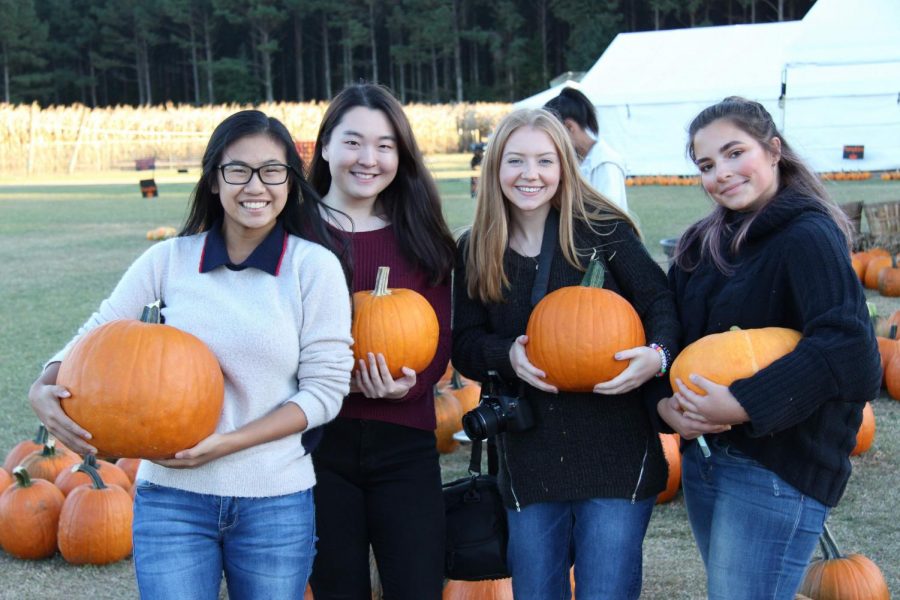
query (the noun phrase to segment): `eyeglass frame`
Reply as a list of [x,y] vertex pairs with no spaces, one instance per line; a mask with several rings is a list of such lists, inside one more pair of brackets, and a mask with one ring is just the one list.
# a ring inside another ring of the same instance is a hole
[[[240,162],[231,162],[220,165],[217,169],[221,172],[224,182],[230,185],[246,185],[250,183],[255,174],[259,180],[263,185],[272,186],[282,185],[288,181],[292,172],[295,172],[294,168],[290,165],[282,163],[268,163],[259,167],[255,168]],[[225,175],[225,168],[233,166],[238,166],[246,168],[250,170],[250,174],[246,181],[239,183],[228,181]],[[285,179],[278,183],[269,183],[263,180],[261,173],[262,169],[275,166],[280,167],[285,167]]]

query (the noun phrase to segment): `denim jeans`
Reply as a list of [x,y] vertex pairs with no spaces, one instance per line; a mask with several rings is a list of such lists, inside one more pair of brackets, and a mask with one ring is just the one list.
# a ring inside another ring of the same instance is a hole
[[825,505],[801,493],[774,473],[721,439],[709,436],[711,458],[703,458],[697,443],[690,445],[683,456],[682,481],[689,521],[707,572],[708,597],[712,600],[743,600],[793,599],[823,528],[829,510]]
[[642,545],[655,501],[653,497],[633,503],[629,500],[599,498],[577,501],[539,503],[525,506],[519,511],[508,509],[509,532],[508,561],[511,571],[515,600],[571,600],[569,569],[574,564],[575,585],[578,600],[597,600],[604,599],[629,600],[639,598],[642,580]]
[[214,600],[218,599],[223,570],[231,600],[270,598],[302,598],[315,554],[315,515],[312,490],[274,497],[240,498],[199,494],[162,486],[139,480],[136,493],[133,531],[135,568],[138,586],[142,600]]
[[317,509],[317,529],[320,539],[310,584],[316,600],[356,600],[370,597],[369,549],[370,543],[376,560],[385,598],[393,600],[439,600],[442,596],[445,537],[445,520],[440,467],[434,432],[373,420],[339,418],[325,426],[323,439],[313,455],[317,481],[314,491]]

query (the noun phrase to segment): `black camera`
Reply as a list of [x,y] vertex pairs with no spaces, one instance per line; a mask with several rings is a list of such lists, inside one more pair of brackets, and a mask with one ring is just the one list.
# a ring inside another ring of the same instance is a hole
[[464,414],[462,418],[462,424],[465,434],[472,440],[482,440],[497,434],[507,431],[515,432],[524,431],[532,427],[534,422],[530,404],[519,397],[504,393],[502,382],[495,371],[489,371],[490,380],[483,385],[480,403],[476,408]]

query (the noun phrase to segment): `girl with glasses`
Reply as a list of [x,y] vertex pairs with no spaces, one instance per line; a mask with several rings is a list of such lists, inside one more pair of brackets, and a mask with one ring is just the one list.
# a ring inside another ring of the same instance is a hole
[[217,599],[224,570],[230,598],[302,598],[315,554],[315,527],[312,489],[315,479],[310,452],[316,436],[308,433],[336,416],[348,387],[351,366],[350,297],[341,265],[335,254],[308,239],[313,232],[319,240],[329,240],[318,196],[302,177],[300,157],[284,124],[257,111],[242,111],[227,118],[213,131],[202,161],[202,175],[193,193],[187,220],[178,237],[154,245],[138,258],[69,345],[50,360],[28,394],[33,408],[47,428],[66,445],[81,454],[96,453],[88,433],[62,413],[59,401],[70,393],[55,383],[60,362],[80,335],[115,318],[136,319],[144,305],[160,300],[165,323],[199,337],[215,355],[225,377],[224,406],[215,434],[167,459],[142,461],[137,476],[133,532],[135,570],[142,599]]

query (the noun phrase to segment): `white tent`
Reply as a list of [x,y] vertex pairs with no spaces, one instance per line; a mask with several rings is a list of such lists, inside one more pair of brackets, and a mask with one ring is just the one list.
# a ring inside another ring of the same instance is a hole
[[581,90],[581,84],[577,81],[570,79],[551,87],[525,99],[519,101],[514,104],[514,108],[540,108],[548,101],[559,95],[560,91],[564,88],[569,87]]
[[[900,167],[900,0],[819,0],[802,21],[619,34],[580,82],[580,89],[596,104],[602,137],[625,158],[630,174],[694,174],[696,170],[685,157],[686,129],[692,118],[704,108],[730,95],[741,95],[764,103],[791,144],[820,171],[888,169]],[[843,146],[862,145],[866,149],[862,160],[843,159]]]

